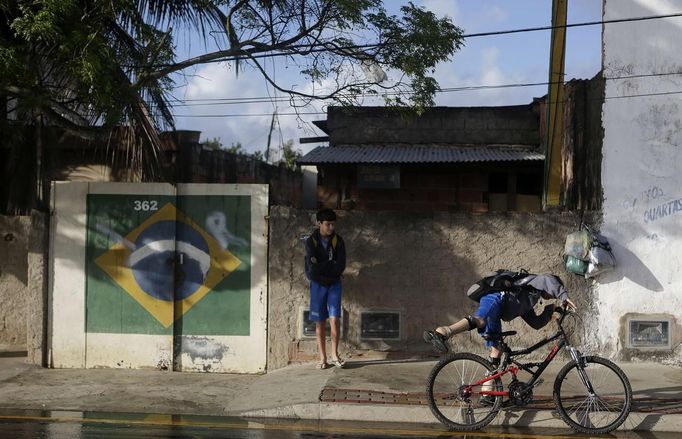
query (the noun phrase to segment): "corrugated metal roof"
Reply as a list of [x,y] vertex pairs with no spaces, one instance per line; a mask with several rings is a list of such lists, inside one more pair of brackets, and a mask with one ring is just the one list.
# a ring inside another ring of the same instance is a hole
[[395,164],[452,163],[511,161],[541,161],[546,157],[526,146],[498,145],[474,146],[433,145],[341,145],[330,147],[317,147],[297,161],[302,165],[339,164]]

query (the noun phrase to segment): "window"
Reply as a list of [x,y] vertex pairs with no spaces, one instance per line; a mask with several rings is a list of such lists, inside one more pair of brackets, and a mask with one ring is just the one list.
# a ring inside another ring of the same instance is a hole
[[360,339],[383,339],[400,340],[400,314],[397,312],[373,311],[361,312],[361,330]]
[[400,182],[400,166],[358,166],[357,171],[357,185],[359,188],[376,189],[398,189],[401,187]]
[[501,211],[508,211],[508,197],[507,193],[508,185],[508,175],[504,172],[491,172],[488,176],[488,191],[487,196],[488,208],[490,212]]
[[488,177],[488,193],[500,193],[507,194],[507,186],[508,178],[507,173],[503,172],[491,172]]
[[517,174],[517,182],[516,193],[520,195],[542,195],[543,177],[541,173],[537,172],[521,172]]

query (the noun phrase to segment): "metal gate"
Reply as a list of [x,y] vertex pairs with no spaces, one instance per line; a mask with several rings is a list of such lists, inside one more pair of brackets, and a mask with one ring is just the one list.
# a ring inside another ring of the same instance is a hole
[[[148,367],[186,371],[256,373],[265,371],[266,349],[267,185],[184,184],[65,183],[55,185],[52,243],[53,267],[51,341],[53,365],[57,367]],[[57,280],[69,276],[64,286]]]

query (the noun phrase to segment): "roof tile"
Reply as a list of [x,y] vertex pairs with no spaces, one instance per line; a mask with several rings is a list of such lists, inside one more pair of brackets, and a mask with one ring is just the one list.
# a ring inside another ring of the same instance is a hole
[[411,164],[444,163],[490,162],[503,161],[539,161],[544,160],[545,156],[527,146],[505,145],[465,146],[427,144],[429,145],[341,145],[330,147],[318,146],[297,161],[302,165],[341,164]]

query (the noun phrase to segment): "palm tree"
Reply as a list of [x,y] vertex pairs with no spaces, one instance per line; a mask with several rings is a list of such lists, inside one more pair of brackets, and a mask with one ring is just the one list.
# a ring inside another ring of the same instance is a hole
[[[430,105],[438,84],[429,75],[436,63],[448,59],[461,45],[462,30],[451,23],[409,3],[401,8],[404,17],[389,16],[383,8],[381,0],[59,0],[0,0],[0,98],[5,98],[10,117],[37,128],[36,138],[43,136],[40,126],[55,125],[82,138],[115,135],[124,149],[124,164],[136,170],[143,178],[158,179],[163,159],[159,131],[173,127],[171,74],[200,63],[230,61],[235,64],[237,74],[246,63],[256,70],[273,86],[299,99],[297,105],[305,105],[312,99],[330,99],[342,104],[353,104],[365,91],[384,92],[390,104],[409,104],[421,108]],[[326,79],[336,84],[336,90],[308,93],[283,87],[263,68],[262,59],[281,55],[300,66],[300,71],[314,81]],[[180,61],[176,60],[172,35],[175,28],[199,29],[204,41],[210,35],[218,41],[218,50]],[[387,84],[385,70],[399,70],[396,80]],[[0,119],[5,128],[11,124],[7,116]],[[409,97],[406,102],[400,97],[403,91]],[[37,181],[42,179],[39,165]]]

